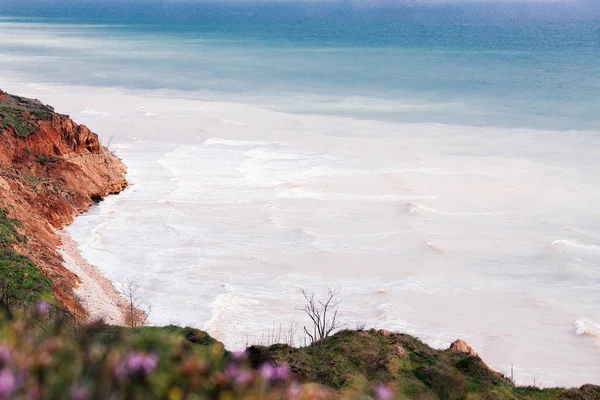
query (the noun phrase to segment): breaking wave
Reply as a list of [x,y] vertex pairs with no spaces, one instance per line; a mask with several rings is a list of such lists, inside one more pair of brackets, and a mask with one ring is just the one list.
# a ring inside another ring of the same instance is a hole
[[593,252],[600,252],[600,246],[591,244],[583,244],[576,240],[566,239],[561,239],[557,240],[554,240],[551,245],[551,249],[561,250],[565,251],[569,249],[576,249],[588,251]]
[[578,335],[583,336],[600,337],[600,325],[588,319],[582,318],[575,321],[575,333]]
[[212,137],[204,141],[204,146],[229,146],[242,147],[271,146],[273,145],[278,146],[287,146],[287,142],[277,142],[255,141],[245,141],[224,139]]

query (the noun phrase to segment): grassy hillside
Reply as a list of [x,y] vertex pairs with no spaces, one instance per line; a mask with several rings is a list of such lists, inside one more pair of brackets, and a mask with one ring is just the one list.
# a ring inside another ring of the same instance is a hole
[[418,339],[406,334],[372,330],[368,331],[342,331],[320,343],[302,348],[293,348],[286,345],[255,346],[248,349],[252,365],[257,366],[267,362],[288,366],[291,372],[297,375],[304,381],[310,381],[325,385],[340,391],[348,390],[369,395],[373,387],[383,384],[393,389],[398,398],[413,399],[564,399],[600,399],[600,386],[587,385],[579,389],[541,389],[533,387],[518,387],[512,384],[509,379],[489,369],[479,357],[458,351],[433,349]]
[[26,137],[36,129],[37,125],[37,121],[42,120],[51,119],[53,110],[49,107],[42,104],[38,101],[8,94],[0,91],[0,134],[4,130],[12,128],[19,137]]
[[0,307],[9,310],[14,307],[22,307],[32,303],[42,298],[51,299],[52,295],[52,283],[48,278],[41,276],[39,269],[32,261],[15,250],[15,246],[25,246],[28,239],[18,232],[20,222],[9,217],[5,210],[0,209]]
[[588,385],[579,389],[546,389],[515,387],[507,379],[488,369],[478,357],[459,352],[434,350],[414,337],[404,334],[383,334],[377,331],[342,331],[318,344],[302,348],[292,348],[286,345],[252,347],[241,353],[232,353],[225,350],[222,344],[200,330],[173,326],[132,328],[108,326],[100,323],[78,326],[42,302],[28,314],[13,313],[13,317],[0,316],[0,399],[190,399],[393,399],[548,399],[585,400],[600,399],[600,387]]

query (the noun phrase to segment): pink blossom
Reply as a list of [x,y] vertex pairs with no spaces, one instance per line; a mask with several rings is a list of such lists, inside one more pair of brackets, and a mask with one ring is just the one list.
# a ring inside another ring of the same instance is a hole
[[148,354],[136,351],[128,354],[123,362],[120,363],[115,367],[114,372],[116,376],[120,381],[124,381],[132,375],[149,375],[155,370],[158,364],[159,358],[156,354]]
[[40,300],[36,305],[36,310],[39,315],[44,315],[48,313],[52,307],[50,303],[44,300]]
[[385,385],[378,385],[374,390],[374,396],[376,400],[389,400],[393,399],[394,395],[392,389]]
[[247,370],[241,370],[235,377],[234,381],[236,385],[244,386],[251,382],[254,378],[254,374],[251,372]]
[[140,352],[133,352],[129,353],[126,359],[126,366],[130,373],[142,373],[147,375],[154,371],[157,366],[158,362],[158,356],[154,354],[147,354]]
[[16,388],[16,379],[14,375],[11,371],[7,369],[3,369],[0,373],[0,398],[9,398],[10,396]]
[[272,383],[277,381],[286,380],[289,376],[289,372],[287,368],[278,366],[274,366],[269,363],[262,365],[259,371],[261,376],[266,380]]
[[238,374],[240,371],[239,367],[237,365],[233,364],[229,364],[225,369],[225,373],[227,374],[229,378],[233,378],[238,375]]

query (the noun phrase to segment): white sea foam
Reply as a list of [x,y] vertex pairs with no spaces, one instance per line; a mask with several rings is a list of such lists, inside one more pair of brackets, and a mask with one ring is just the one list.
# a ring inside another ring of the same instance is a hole
[[[223,339],[226,335],[229,328],[232,315],[237,315],[249,312],[251,307],[258,304],[258,301],[252,299],[242,295],[231,292],[227,292],[222,294],[217,295],[211,303],[212,313],[211,317],[202,325],[202,329],[206,330],[209,334],[218,339]],[[221,289],[227,290],[224,285]]]
[[28,86],[32,88],[36,91],[49,92],[54,92],[54,90],[47,88],[38,84],[29,84]]
[[600,337],[600,325],[588,319],[582,318],[575,321],[575,333],[578,335],[583,335],[595,337]]
[[566,251],[570,249],[578,250],[582,250],[590,252],[600,252],[600,245],[586,244],[580,242],[576,240],[566,239],[560,239],[552,241],[551,248],[554,249]]
[[230,140],[226,139],[216,138],[213,137],[205,140],[204,143],[205,146],[218,146],[216,145],[225,146],[239,146],[246,147],[265,146],[274,145],[284,146],[288,145],[284,142],[276,142],[254,141]]
[[96,110],[94,109],[89,108],[85,108],[78,113],[85,116],[88,116],[104,117],[106,118],[114,115],[115,114],[109,112]]
[[389,194],[376,194],[372,195],[324,192],[318,192],[304,188],[286,188],[284,189],[279,189],[278,197],[285,199],[309,199],[331,201],[347,201],[370,202],[399,202],[409,200],[435,199],[435,196],[418,196]]
[[497,215],[503,213],[493,212],[474,212],[444,211],[433,208],[426,207],[412,202],[409,202],[406,207],[409,213],[414,214],[422,214],[423,212],[427,212],[445,216],[480,216]]

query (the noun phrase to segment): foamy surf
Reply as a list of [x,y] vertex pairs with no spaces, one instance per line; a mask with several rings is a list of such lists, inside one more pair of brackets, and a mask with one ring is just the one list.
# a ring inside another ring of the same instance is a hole
[[427,212],[444,216],[467,216],[465,217],[474,216],[482,216],[497,215],[504,214],[501,212],[469,212],[449,211],[445,211],[427,207],[412,202],[408,202],[406,208],[410,214],[421,214]]
[[559,239],[553,241],[551,245],[552,249],[565,251],[572,250],[581,250],[589,252],[600,252],[600,245],[586,244],[582,243],[576,240],[566,239]]
[[204,146],[224,146],[245,147],[268,146],[274,145],[279,146],[285,146],[288,144],[284,142],[276,142],[254,141],[231,140],[212,137],[204,141]]
[[582,336],[589,336],[597,338],[600,337],[600,325],[588,319],[582,318],[575,321],[575,334]]

